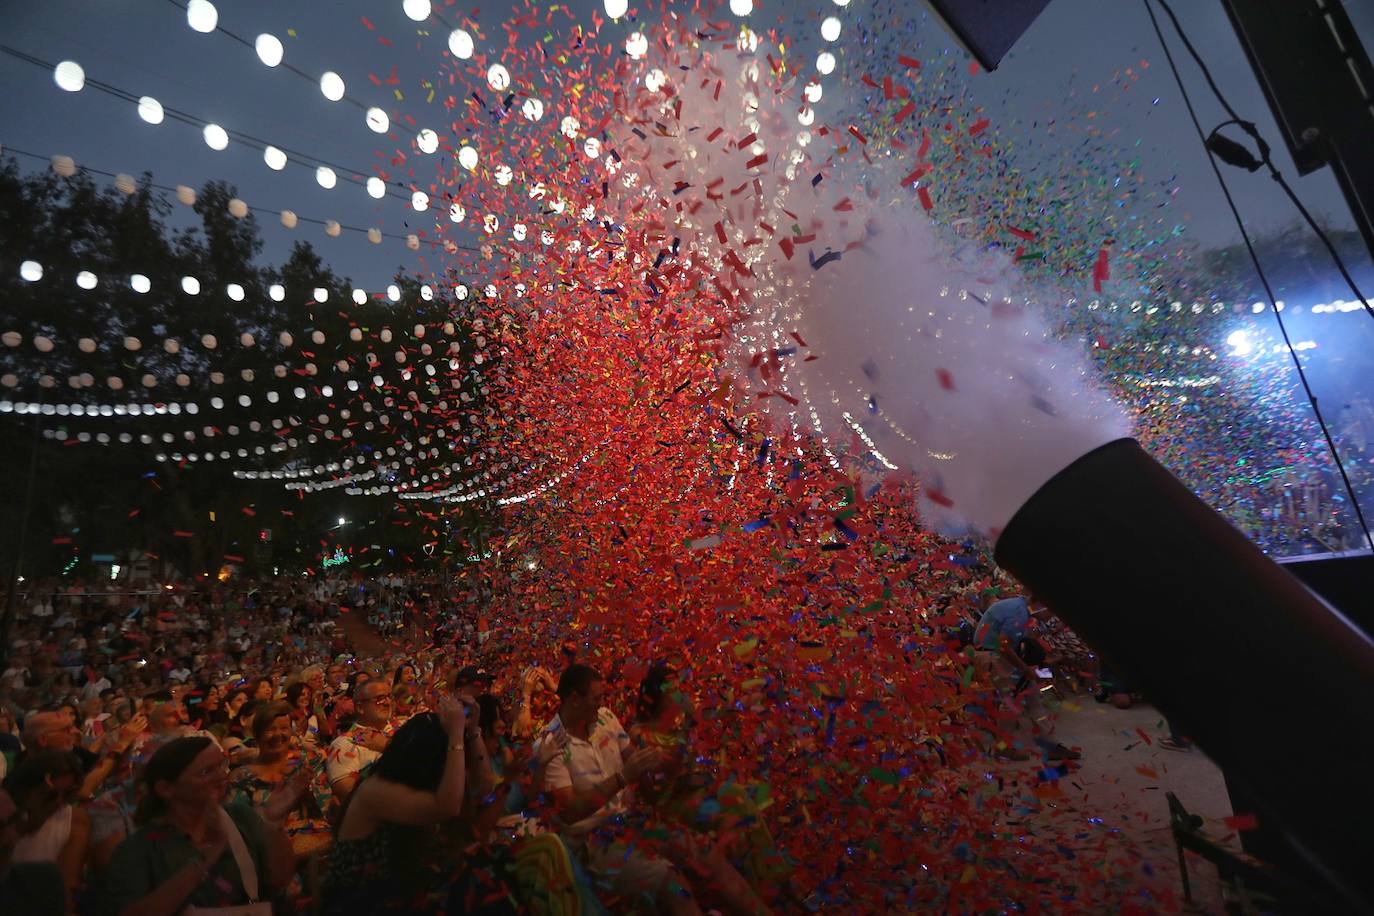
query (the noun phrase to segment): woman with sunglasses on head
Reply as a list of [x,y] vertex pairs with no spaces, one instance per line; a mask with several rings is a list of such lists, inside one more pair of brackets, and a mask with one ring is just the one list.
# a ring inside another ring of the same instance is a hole
[[304,788],[293,781],[257,809],[241,804],[224,805],[228,786],[228,764],[223,752],[209,737],[197,736],[170,740],[151,757],[142,775],[140,804],[134,819],[139,828],[115,850],[106,879],[105,896],[113,912],[123,916],[175,916],[190,907],[253,907],[239,912],[269,916],[273,909],[268,901],[290,881],[294,864],[289,840],[281,825],[285,817],[296,805]]

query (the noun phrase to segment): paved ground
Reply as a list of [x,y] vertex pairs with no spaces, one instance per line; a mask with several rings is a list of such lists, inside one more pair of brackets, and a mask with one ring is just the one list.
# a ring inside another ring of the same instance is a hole
[[[1081,695],[1064,703],[1059,710],[1056,739],[1081,750],[1083,757],[1070,777],[1059,781],[1067,802],[1083,813],[1094,813],[1119,827],[1145,853],[1151,865],[1165,877],[1182,900],[1176,854],[1169,829],[1166,792],[1173,791],[1188,810],[1205,818],[1207,833],[1223,838],[1232,832],[1221,821],[1233,813],[1220,770],[1198,749],[1186,752],[1169,751],[1154,743],[1168,731],[1159,712],[1146,705],[1123,711]],[[1195,903],[1189,912],[1223,913],[1222,897],[1214,866],[1190,856],[1189,865]]]

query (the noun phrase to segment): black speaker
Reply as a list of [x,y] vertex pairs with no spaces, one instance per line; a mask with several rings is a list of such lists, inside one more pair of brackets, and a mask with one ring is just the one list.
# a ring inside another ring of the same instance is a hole
[[986,70],[994,70],[1006,54],[1048,5],[1051,0],[928,0],[930,6],[947,27]]

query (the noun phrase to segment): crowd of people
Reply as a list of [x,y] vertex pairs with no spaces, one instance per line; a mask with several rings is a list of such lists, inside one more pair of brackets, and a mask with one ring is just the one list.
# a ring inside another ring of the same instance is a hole
[[[689,689],[668,662],[656,661],[633,689],[634,709],[611,710],[605,673],[569,639],[543,657],[486,638],[482,621],[431,578],[337,578],[169,587],[143,594],[37,585],[23,603],[0,684],[0,828],[0,910],[11,913],[177,914],[193,908],[257,907],[233,912],[592,913],[643,912],[758,914],[804,907],[792,859],[778,849],[756,787],[721,777],[691,738],[700,715]],[[1061,673],[1055,684],[1092,687],[1095,657],[1037,604],[1018,597],[986,605],[979,595],[954,595],[968,621],[960,640],[993,693],[1022,713],[1046,761],[1076,760],[1077,752],[1053,741],[1053,720],[1039,701],[1051,665]],[[1023,761],[1027,752],[1004,747],[988,753]]]

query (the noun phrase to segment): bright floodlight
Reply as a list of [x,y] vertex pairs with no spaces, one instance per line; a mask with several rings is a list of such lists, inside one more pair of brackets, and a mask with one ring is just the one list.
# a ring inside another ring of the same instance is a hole
[[217,25],[218,15],[215,6],[208,0],[189,0],[186,8],[188,25],[194,30],[203,33],[209,33],[214,31]]
[[422,22],[429,18],[431,14],[431,4],[430,0],[403,0],[402,4],[405,15],[417,22]]
[[386,190],[385,184],[381,178],[374,176],[367,179],[365,186],[368,193],[373,198],[380,199],[385,196]]
[[366,111],[366,122],[368,127],[375,132],[380,133],[386,133],[389,128],[389,117],[386,112],[381,109],[373,106]]
[[838,18],[832,16],[825,19],[821,25],[821,32],[822,38],[828,42],[832,42],[838,39],[841,31],[841,23]]
[[71,92],[78,92],[84,87],[85,77],[83,68],[77,63],[73,61],[62,61],[54,68],[54,81],[61,89]]
[[147,276],[140,274],[135,274],[130,277],[130,286],[136,292],[142,294],[149,292],[151,288],[151,284],[150,280]]
[[316,171],[316,178],[319,185],[326,189],[330,189],[334,188],[337,182],[337,177],[335,172],[331,169],[325,166],[319,166]]
[[[342,526],[346,524],[347,522],[346,518],[342,517],[338,517],[338,524]],[[427,0],[426,1],[426,7],[428,4]]]
[[474,52],[474,42],[470,34],[462,29],[455,29],[450,34],[448,42],[450,52],[460,59],[470,59]]
[[437,151],[439,140],[437,133],[433,129],[425,128],[418,132],[416,139],[416,143],[421,152],[428,154],[432,154]]
[[323,95],[330,101],[339,101],[345,96],[345,85],[343,79],[336,73],[332,71],[327,71],[320,77],[320,88]]
[[750,14],[753,10],[753,0],[730,0],[729,6],[731,11],[734,15],[742,17]]
[[262,63],[269,67],[276,67],[281,63],[284,53],[283,45],[277,37],[268,33],[258,35],[255,41],[255,50]]
[[203,130],[203,134],[205,141],[209,147],[220,152],[228,146],[229,138],[225,129],[218,125],[213,124],[207,124]]
[[30,260],[26,260],[21,263],[20,268],[20,275],[23,280],[30,282],[36,282],[42,278],[43,274],[43,269],[40,263]]
[[827,51],[822,53],[818,56],[816,65],[818,72],[824,75],[832,73],[835,68],[836,62],[834,55]]
[[607,16],[613,20],[618,19],[625,15],[628,9],[628,0],[604,0],[604,6]]
[[283,151],[273,146],[269,145],[264,150],[264,160],[268,167],[274,170],[281,170],[287,165],[287,156]]
[[163,105],[156,99],[149,96],[144,96],[139,99],[137,111],[141,119],[150,124],[156,125],[162,123],[164,116]]

